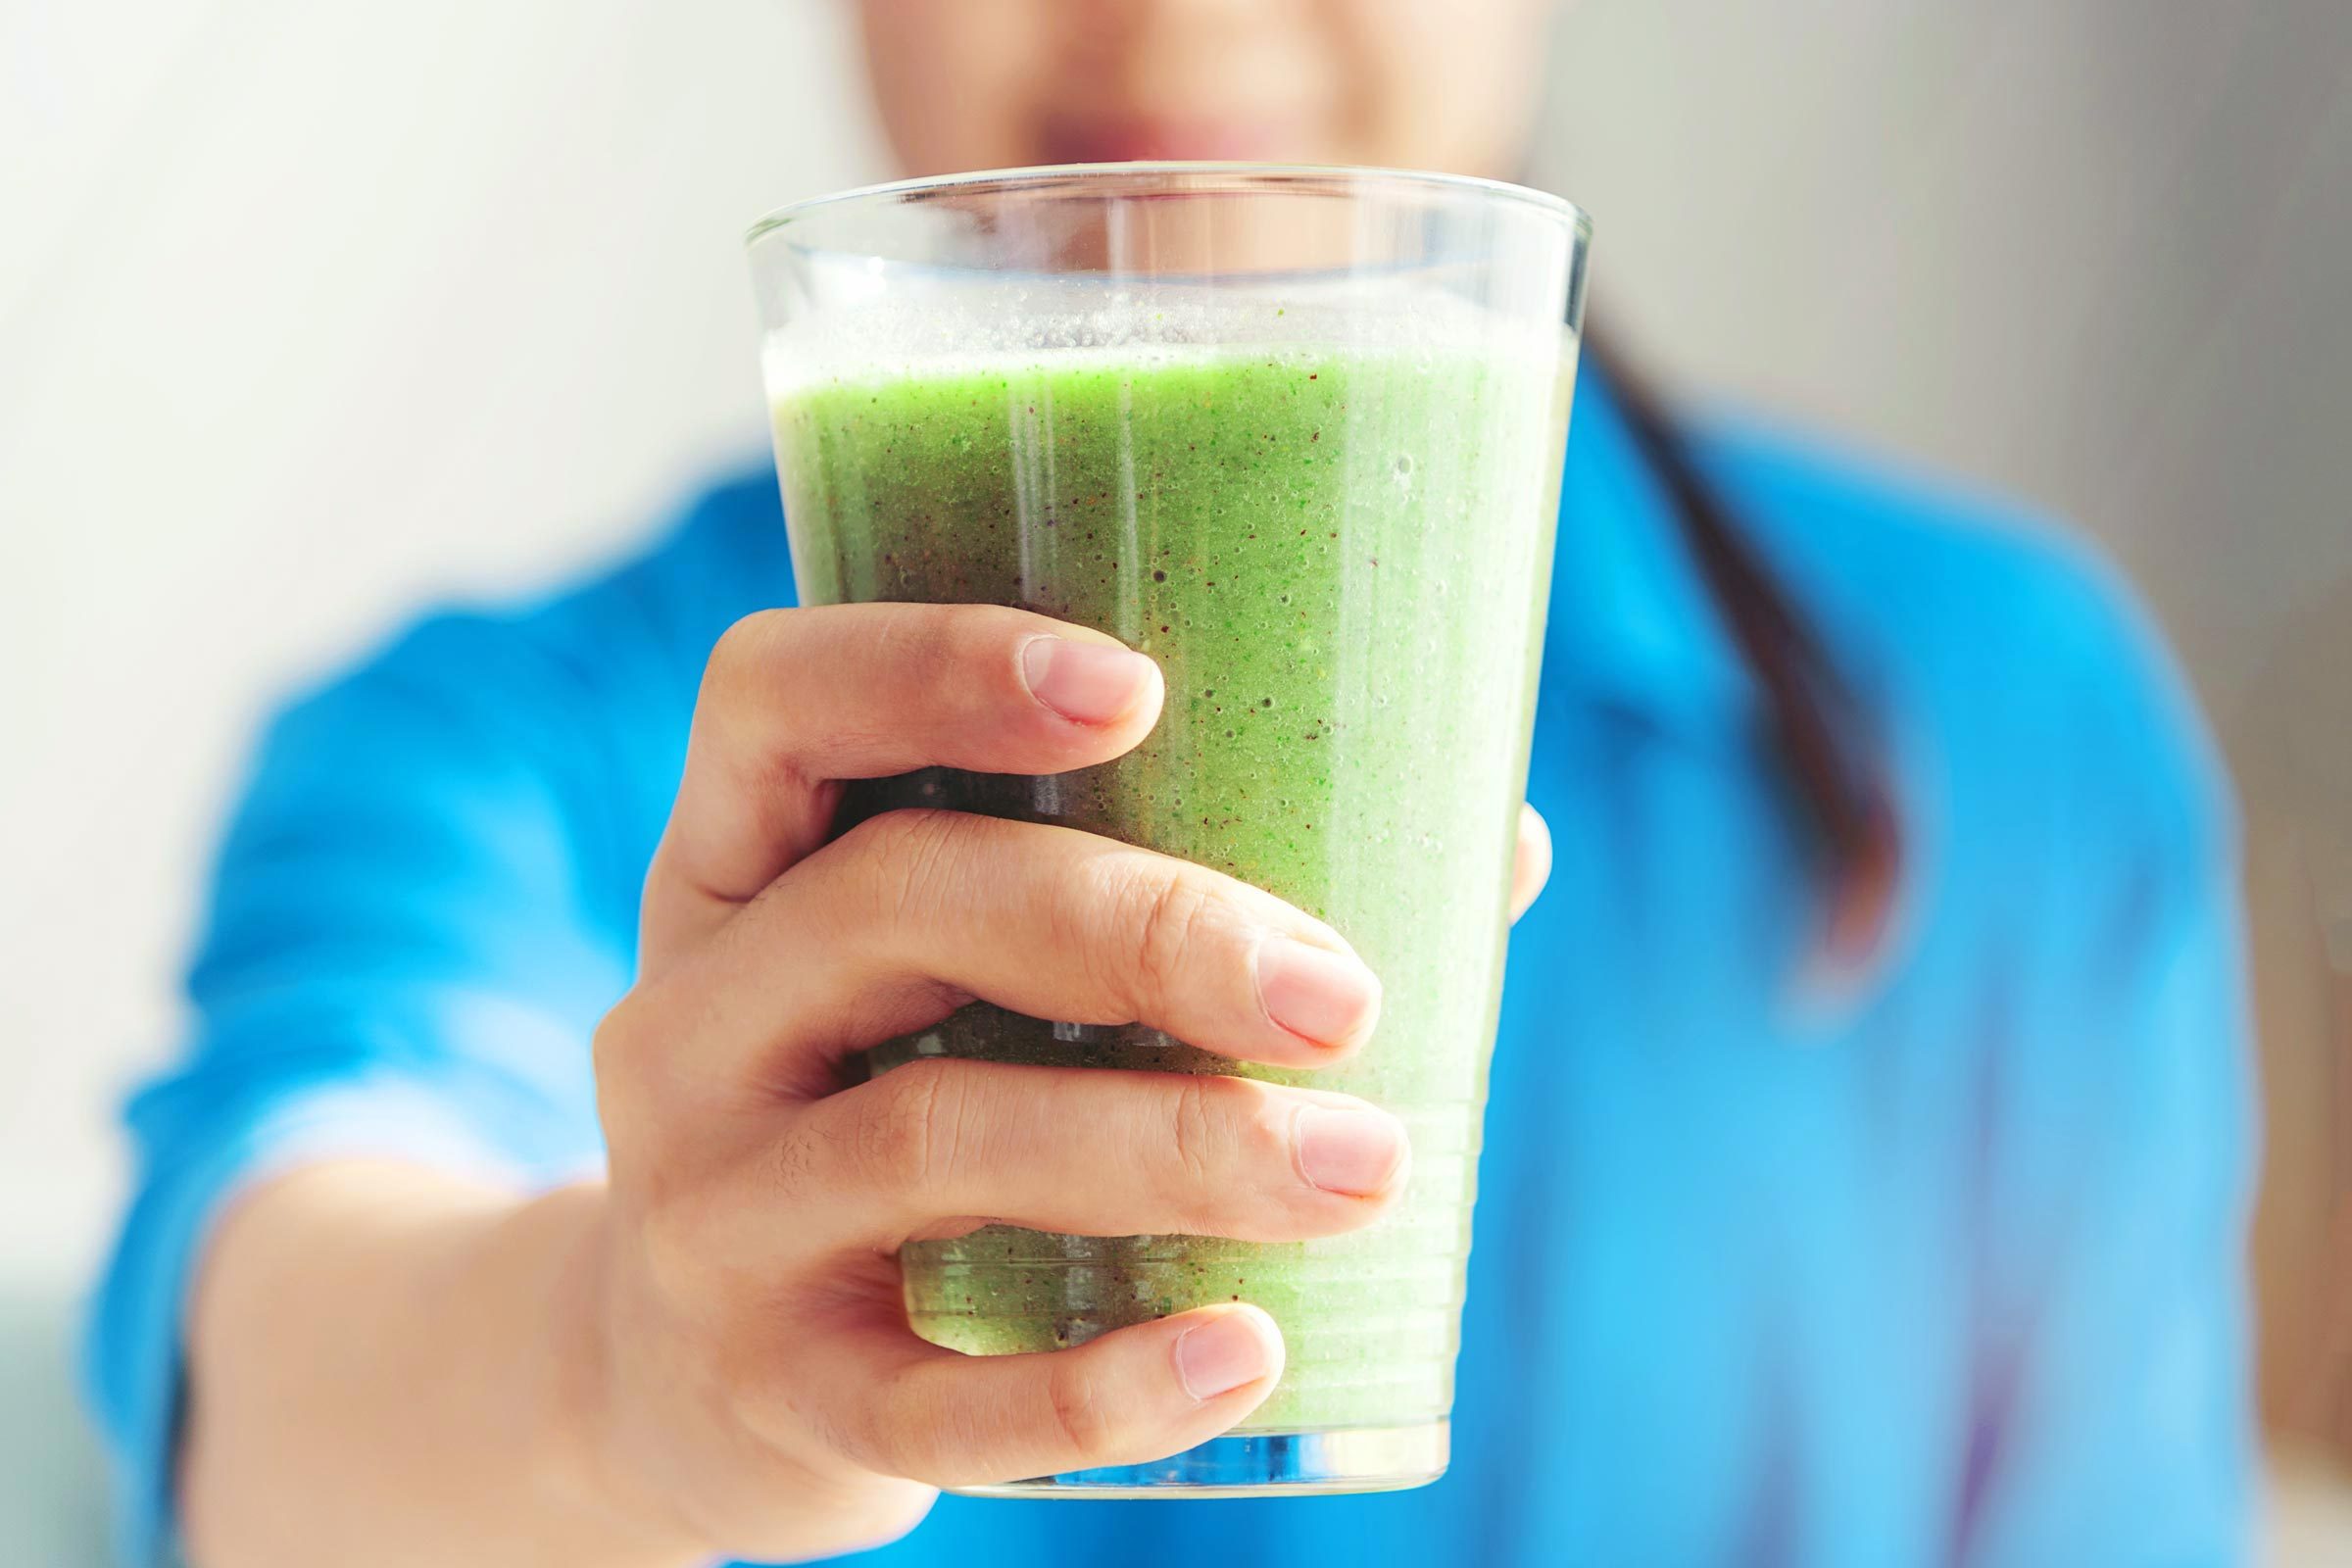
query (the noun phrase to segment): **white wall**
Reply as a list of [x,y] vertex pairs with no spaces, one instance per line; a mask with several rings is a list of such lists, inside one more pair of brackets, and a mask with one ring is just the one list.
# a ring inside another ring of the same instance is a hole
[[2102,535],[2153,592],[2215,703],[2236,701],[2282,618],[2352,582],[2352,5],[2340,0],[1815,0],[1737,6],[1713,0],[1579,0],[1562,33],[1562,76],[1542,169],[1596,218],[1593,317],[1611,310],[1694,384],[1743,393],[2039,499]]
[[[357,7],[277,0],[0,0],[0,1251],[21,1274],[66,1279],[91,1264],[120,1180],[109,1121],[120,1087],[172,1043],[177,965],[212,831],[254,720],[288,683],[366,643],[426,594],[529,582],[616,547],[719,459],[760,449],[750,318],[736,237],[761,208],[882,172],[835,0],[414,0]],[[2272,619],[2352,578],[2352,7],[2339,0],[1585,0],[1568,18],[1539,172],[1599,219],[1595,305],[1689,382],[1754,396],[2043,498],[2110,537],[2154,588],[2213,693],[2230,702],[2266,646]]]
[[113,1150],[95,1132],[120,1082],[172,1039],[173,977],[218,814],[257,716],[291,680],[365,644],[426,594],[529,581],[625,541],[716,461],[758,451],[757,379],[740,233],[764,207],[877,173],[876,140],[849,76],[841,8],[818,0],[710,0],[663,8],[612,0],[321,6],[274,0],[87,7],[60,3],[6,13],[0,144],[39,155],[9,160],[0,266],[0,685],[10,763],[0,774],[0,865],[7,866],[0,1052],[15,1090],[0,1106],[0,1236],[38,1235],[43,1255],[85,1262],[104,1208]]
[[95,1262],[122,1178],[113,1112],[124,1085],[173,1040],[175,979],[213,832],[254,722],[288,683],[367,643],[427,594],[516,585],[614,549],[714,462],[759,451],[758,381],[739,234],[763,208],[880,173],[876,140],[845,68],[844,10],[829,0],[502,0],[307,5],[293,0],[0,0],[0,1561],[59,1564],[96,1560],[95,1460],[66,1398],[70,1293]]

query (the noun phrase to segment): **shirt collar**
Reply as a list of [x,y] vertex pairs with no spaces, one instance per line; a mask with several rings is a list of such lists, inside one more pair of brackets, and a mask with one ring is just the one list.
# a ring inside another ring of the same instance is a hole
[[1720,728],[1747,714],[1754,693],[1748,673],[1687,549],[1665,487],[1640,450],[1614,387],[1588,363],[1579,371],[1566,457],[1544,657],[1546,697],[1568,696],[1626,710],[1665,728],[1703,732]]

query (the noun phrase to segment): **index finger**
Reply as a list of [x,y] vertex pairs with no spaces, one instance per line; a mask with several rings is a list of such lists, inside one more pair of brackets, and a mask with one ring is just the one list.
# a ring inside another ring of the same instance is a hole
[[1135,747],[1157,719],[1163,689],[1157,665],[1103,634],[1030,612],[1002,607],[873,604],[760,612],[737,623],[720,639],[706,668],[678,796],[648,874],[641,914],[643,963],[649,972],[707,936],[733,911],[825,841],[845,779],[884,777],[935,765],[988,772],[1050,774],[1105,761]]

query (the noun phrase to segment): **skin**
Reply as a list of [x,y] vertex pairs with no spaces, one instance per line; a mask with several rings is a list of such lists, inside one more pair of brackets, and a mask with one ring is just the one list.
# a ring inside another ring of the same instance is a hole
[[1203,158],[1413,167],[1506,178],[1518,166],[1537,100],[1549,0],[866,0],[860,9],[876,104],[899,160],[915,174],[1047,163]]
[[[1162,701],[1157,666],[1095,632],[991,607],[869,606],[763,612],[731,629],[710,659],[678,798],[644,889],[640,981],[598,1029],[594,1050],[609,1173],[554,1193],[524,1194],[398,1163],[338,1161],[288,1171],[243,1196],[209,1244],[191,1307],[181,1486],[186,1549],[205,1568],[478,1562],[621,1568],[821,1556],[892,1540],[916,1526],[941,1487],[1153,1458],[1204,1441],[1248,1415],[1281,1372],[1275,1325],[1247,1303],[1203,1308],[1051,1354],[968,1359],[921,1343],[905,1326],[893,1250],[906,1238],[956,1234],[990,1217],[1069,1233],[1209,1233],[1269,1242],[1343,1233],[1383,1213],[1410,1173],[1401,1126],[1348,1096],[1229,1079],[934,1061],[837,1092],[841,1059],[980,998],[1029,1013],[1103,1024],[1143,1021],[1237,1058],[1307,1068],[1345,1058],[1376,1027],[1380,987],[1338,933],[1268,895],[1200,867],[1056,827],[898,812],[827,841],[841,781],[934,765],[1054,773],[1120,756],[1151,730]],[[867,0],[861,11],[877,104],[909,171],[1152,156],[1259,157],[1508,172],[1534,99],[1544,7],[1534,0]],[[1513,912],[1532,901],[1549,865],[1548,838],[1531,811],[1523,820]]]

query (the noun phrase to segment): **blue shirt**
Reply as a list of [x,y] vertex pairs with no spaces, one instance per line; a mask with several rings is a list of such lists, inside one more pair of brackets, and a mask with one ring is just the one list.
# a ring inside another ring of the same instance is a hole
[[[1416,1493],[1307,1501],[1079,1504],[951,1499],[877,1561],[919,1565],[1418,1563],[2207,1564],[2240,1559],[2251,1452],[2239,1263],[2251,1147],[2231,836],[2225,785],[2176,677],[2109,576],[2014,517],[1747,429],[1711,429],[1704,460],[1790,591],[1891,726],[1911,858],[1890,949],[1858,994],[1809,997],[1801,981],[1818,894],[1746,673],[1719,628],[1606,385],[1585,376],[1570,449],[1530,790],[1555,834],[1551,888],[1514,936],[1482,1176],[1450,1474]],[[702,662],[725,625],[791,593],[776,485],[765,472],[710,491],[650,555],[543,604],[431,618],[276,720],[227,836],[190,986],[193,1024],[183,1058],[130,1106],[142,1172],[89,1336],[89,1382],[119,1467],[122,1534],[134,1560],[167,1543],[181,1325],[192,1261],[224,1198],[261,1172],[320,1153],[388,1152],[554,1180],[599,1161],[588,1038],[630,980],[638,889],[677,780]]]

